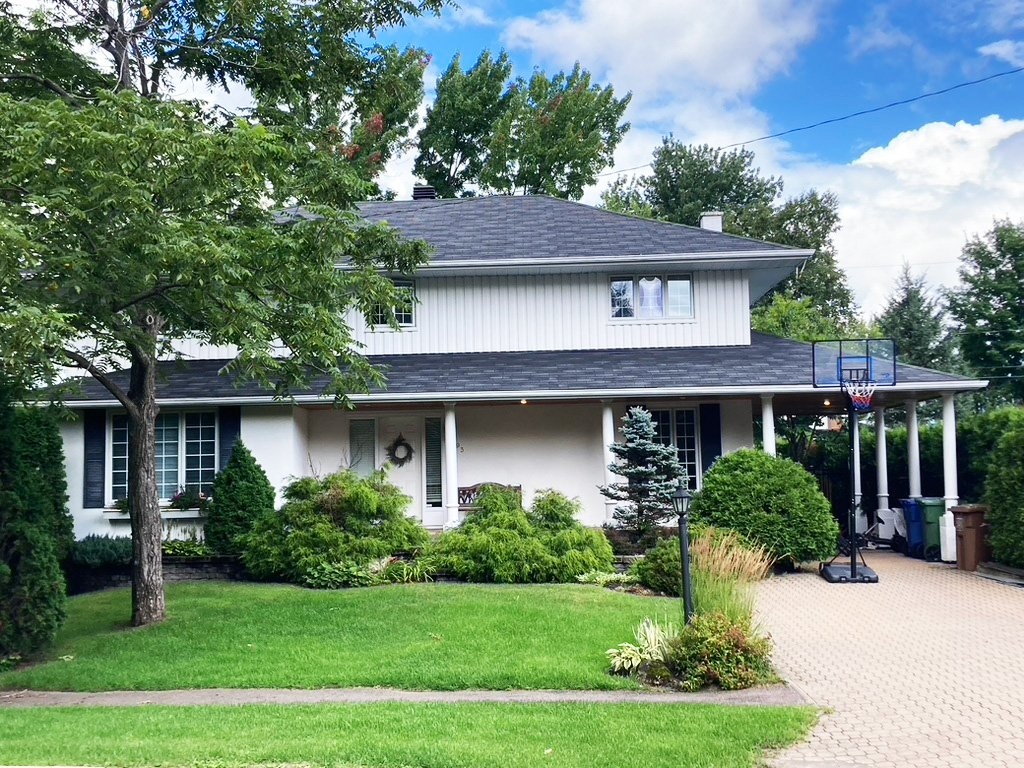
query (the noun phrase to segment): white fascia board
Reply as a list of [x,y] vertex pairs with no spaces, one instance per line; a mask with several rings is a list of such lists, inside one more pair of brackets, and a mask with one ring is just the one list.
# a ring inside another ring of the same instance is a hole
[[[561,390],[520,390],[472,392],[449,392],[354,394],[349,396],[350,401],[357,404],[392,403],[476,402],[518,400],[549,401],[610,398],[715,397],[741,397],[746,396],[839,393],[839,387],[815,387],[808,385],[785,385],[776,387],[753,386],[686,387],[682,388],[636,388]],[[282,405],[329,404],[332,398],[301,394],[293,399],[275,399],[269,396],[256,396],[225,398],[157,398],[161,407],[175,407],[205,405]],[[988,386],[987,380],[964,380],[960,381],[904,383],[885,388],[884,392],[939,394],[975,391]],[[121,407],[118,401],[67,402],[67,408],[76,409]]]
[[[519,271],[525,268],[559,270],[582,267],[622,269],[636,265],[680,264],[690,268],[712,267],[741,269],[762,267],[765,262],[776,262],[781,266],[796,266],[813,256],[814,251],[806,249],[763,251],[758,250],[721,252],[658,254],[625,254],[613,257],[562,257],[556,258],[488,259],[429,262],[416,270],[416,274],[452,272]],[[338,264],[339,269],[349,269],[346,264]]]

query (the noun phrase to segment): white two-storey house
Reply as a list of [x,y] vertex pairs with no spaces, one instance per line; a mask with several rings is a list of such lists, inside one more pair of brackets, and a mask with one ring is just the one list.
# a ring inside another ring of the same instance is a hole
[[[359,207],[366,220],[389,223],[408,238],[425,240],[434,248],[431,262],[403,285],[411,301],[398,312],[399,331],[353,313],[349,320],[365,352],[386,374],[387,386],[353,398],[355,410],[337,410],[316,385],[285,404],[254,384],[240,385],[220,373],[232,350],[185,346],[182,361],[164,362],[158,386],[161,411],[157,428],[157,480],[162,496],[169,499],[181,486],[209,486],[239,436],[252,451],[279,492],[292,478],[350,468],[362,474],[388,464],[391,478],[412,499],[411,514],[436,529],[459,520],[459,490],[488,481],[521,487],[527,503],[538,489],[554,488],[582,500],[585,524],[601,525],[612,513],[598,486],[611,481],[609,445],[628,406],[645,405],[653,412],[662,439],[676,447],[694,488],[716,456],[754,443],[754,419],[762,418],[764,448],[774,450],[773,413],[826,412],[827,391],[813,389],[810,346],[750,332],[750,306],[804,263],[811,252],[722,234],[720,215],[707,215],[699,228],[640,219],[544,196],[365,203]],[[64,426],[70,493],[77,533],[127,533],[127,517],[112,508],[127,492],[127,433],[124,418],[106,391],[88,378],[71,406],[82,416]],[[897,386],[875,397],[880,405],[902,404],[979,387],[984,383],[900,365]],[[832,410],[843,410],[836,391]],[[189,515],[168,509],[168,517]]]

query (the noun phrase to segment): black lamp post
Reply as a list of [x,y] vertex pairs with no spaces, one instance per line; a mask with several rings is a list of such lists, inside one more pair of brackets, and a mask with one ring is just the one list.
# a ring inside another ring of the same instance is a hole
[[681,479],[672,497],[673,508],[678,517],[678,529],[681,564],[684,610],[684,620],[689,625],[694,612],[690,565],[688,522],[689,508],[692,496]]

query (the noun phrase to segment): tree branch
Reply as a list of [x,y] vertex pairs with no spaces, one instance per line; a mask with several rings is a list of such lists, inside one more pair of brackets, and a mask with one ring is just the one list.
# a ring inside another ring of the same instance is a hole
[[14,72],[6,74],[0,74],[0,80],[27,80],[35,83],[54,93],[71,106],[80,107],[85,104],[85,100],[72,94],[50,79],[33,73]]
[[93,362],[77,351],[65,348],[60,351],[79,367],[86,371],[111,393],[128,411],[133,419],[138,417],[137,408],[122,388],[117,385],[109,375],[95,366]]
[[158,286],[151,290],[134,298],[123,304],[115,307],[111,310],[116,314],[126,310],[137,304],[152,298],[160,297],[169,290],[184,287],[184,284],[176,283],[164,285]]

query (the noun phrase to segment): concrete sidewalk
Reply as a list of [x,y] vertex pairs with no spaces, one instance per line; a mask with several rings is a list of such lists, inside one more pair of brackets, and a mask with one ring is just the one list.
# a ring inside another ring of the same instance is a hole
[[933,564],[886,552],[867,552],[867,563],[879,573],[880,584],[829,584],[812,572],[770,578],[758,589],[759,620],[775,641],[775,662],[781,676],[818,705],[835,711],[824,715],[807,742],[780,755],[775,765],[787,768],[833,768],[870,765],[879,768],[997,768],[1024,765],[1024,589],[994,582],[944,564]]
[[325,689],[315,690],[277,689],[208,689],[165,691],[118,691],[89,693],[67,692],[17,691],[0,692],[0,708],[49,707],[104,707],[162,705],[171,706],[270,704],[362,704],[378,702],[437,703],[589,703],[690,704],[694,703],[745,706],[808,706],[807,698],[788,685],[774,685],[738,691],[710,691],[694,693],[664,692],[533,690],[494,691],[480,690],[456,691],[416,691],[381,688]]

